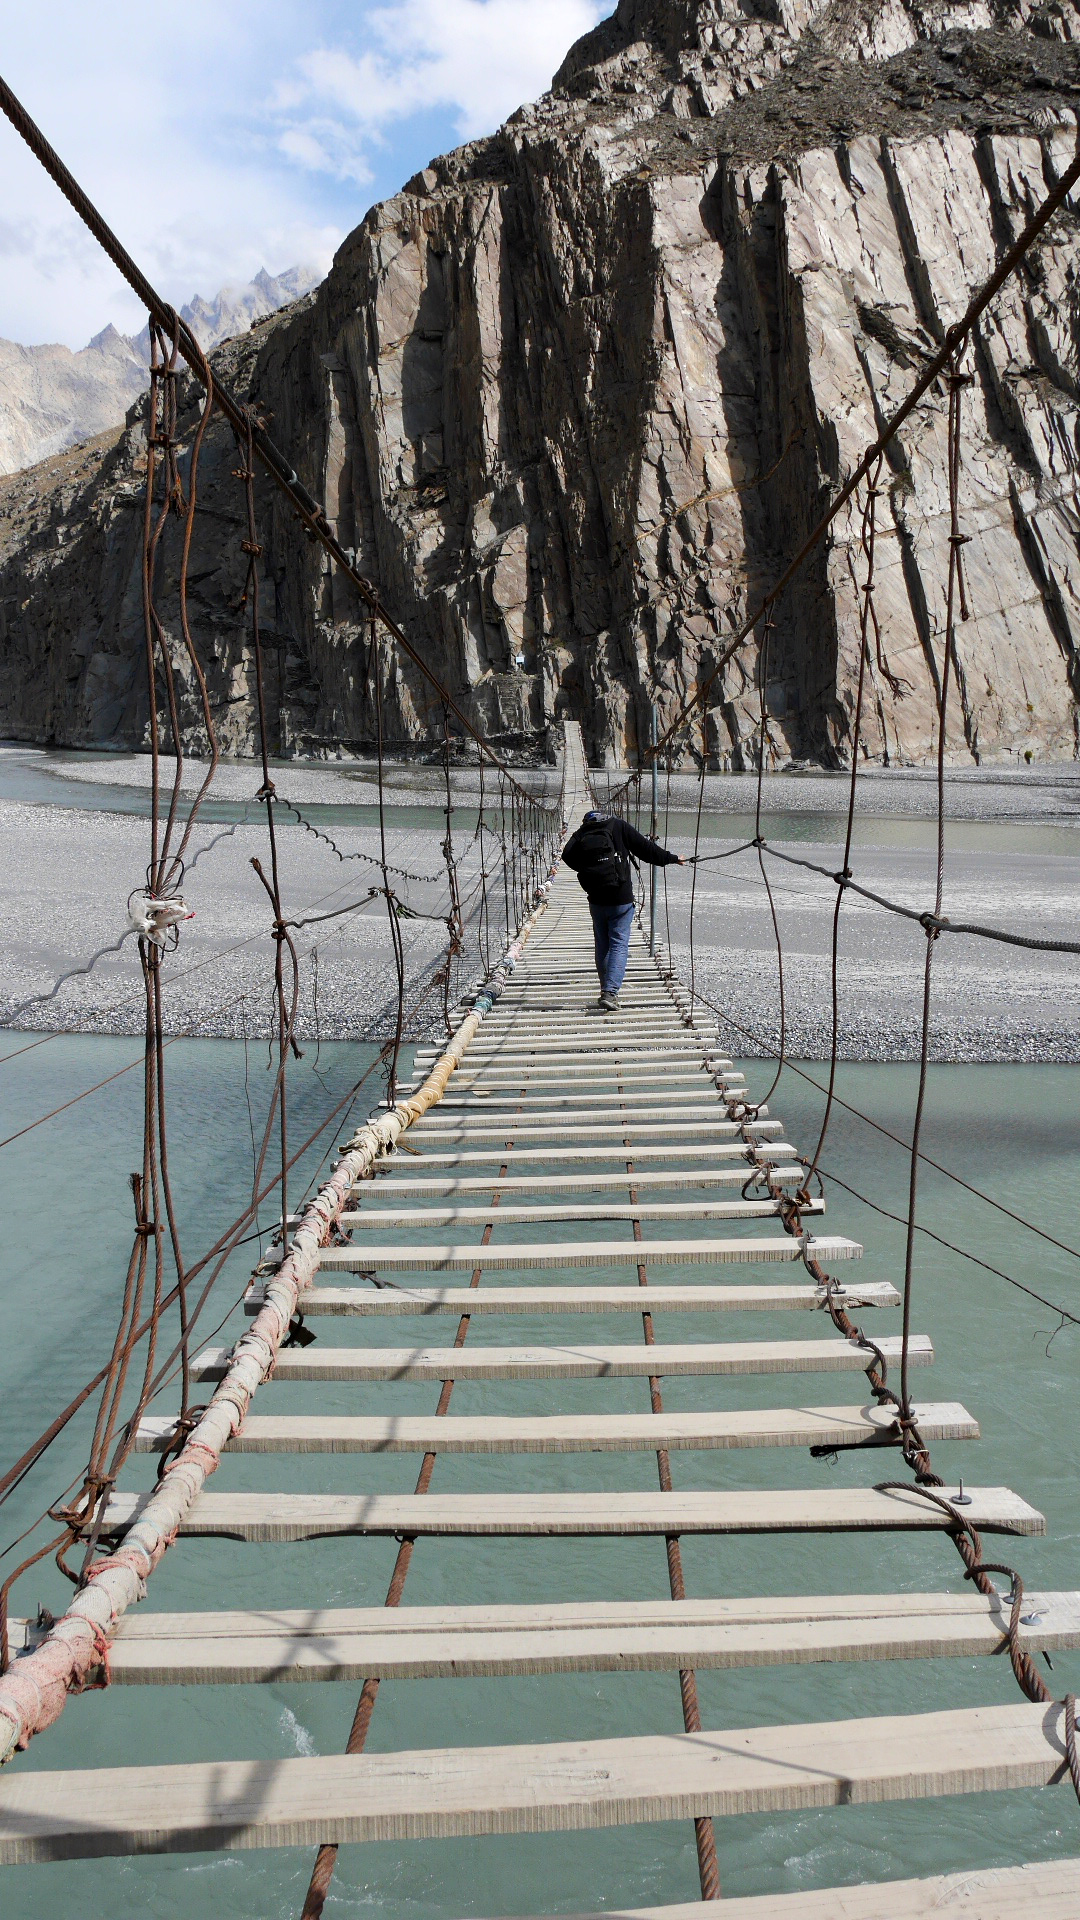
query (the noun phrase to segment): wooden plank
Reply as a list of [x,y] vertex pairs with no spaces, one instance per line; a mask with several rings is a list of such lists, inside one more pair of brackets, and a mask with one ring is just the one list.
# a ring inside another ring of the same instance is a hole
[[[432,1288],[392,1286],[308,1288],[301,1297],[304,1316],[388,1317],[446,1315],[481,1317],[493,1315],[635,1314],[789,1311],[821,1311],[825,1300],[824,1290],[816,1286],[715,1286],[700,1283],[677,1287],[651,1285],[647,1288],[615,1286]],[[842,1301],[849,1310],[899,1306],[902,1297],[888,1281],[843,1288]],[[251,1316],[259,1311],[264,1299],[264,1288],[255,1284],[244,1298],[244,1309]]]
[[[547,1076],[559,1070],[571,1078],[591,1077],[595,1071],[607,1076],[617,1072],[650,1077],[673,1070],[686,1074],[703,1071],[707,1060],[710,1070],[732,1072],[734,1061],[699,1043],[689,1042],[679,1046],[663,1040],[650,1047],[602,1046],[598,1040],[595,1046],[582,1045],[571,1049],[551,1046],[482,1048],[471,1044],[454,1079],[482,1073],[503,1076],[525,1072]],[[418,1072],[429,1072],[440,1056],[436,1049],[427,1056],[415,1055],[414,1066]]]
[[[725,1920],[943,1920],[1025,1920],[1075,1920],[1080,1911],[1080,1859],[1025,1864],[1010,1868],[976,1868],[922,1880],[887,1881],[872,1885],[853,1885],[793,1893],[725,1898]],[[619,1908],[619,1920],[716,1920],[713,1904],[700,1902],[643,1909]],[[611,1908],[597,1914],[568,1916],[566,1920],[611,1920]]]
[[[585,1672],[722,1670],[869,1660],[993,1656],[1001,1651],[1006,1612],[979,1595],[953,1606],[954,1595],[906,1596],[921,1605],[892,1609],[883,1595],[877,1609],[804,1599],[784,1602],[785,1610],[721,1602],[488,1607],[309,1609],[128,1615],[122,1622],[109,1659],[113,1684],[247,1684],[383,1678],[474,1678]],[[1033,1650],[1068,1650],[1080,1647],[1080,1592],[1037,1595],[1038,1624],[1020,1628],[1021,1642]],[[28,1621],[12,1622],[11,1644],[18,1652],[39,1643],[45,1632]]]
[[425,1147],[465,1143],[471,1141],[512,1139],[533,1141],[541,1139],[562,1143],[580,1140],[640,1141],[645,1144],[667,1139],[690,1139],[697,1142],[744,1133],[748,1135],[780,1130],[779,1124],[754,1120],[743,1123],[703,1116],[696,1120],[672,1121],[656,1118],[645,1124],[630,1119],[614,1121],[599,1115],[592,1119],[582,1112],[571,1123],[565,1116],[543,1121],[534,1116],[509,1115],[501,1121],[487,1115],[456,1123],[453,1129],[432,1127],[429,1115],[409,1133],[410,1140],[423,1140]]
[[624,1118],[639,1124],[647,1121],[659,1132],[667,1132],[682,1119],[692,1127],[708,1126],[711,1117],[726,1118],[726,1112],[715,1090],[707,1087],[692,1095],[680,1096],[667,1103],[621,1095],[592,1097],[590,1105],[580,1105],[571,1096],[565,1107],[549,1096],[542,1105],[534,1107],[470,1101],[447,1107],[442,1103],[429,1111],[418,1125],[426,1133],[443,1129],[451,1131],[481,1123],[489,1129],[496,1125],[504,1130],[521,1125],[522,1132],[531,1132],[553,1122],[560,1130],[569,1123],[573,1129],[594,1121],[605,1127],[621,1127]]
[[[571,1165],[614,1164],[623,1172],[629,1155],[618,1143],[603,1147],[572,1146],[552,1151],[551,1147],[501,1147],[496,1143],[483,1150],[422,1150],[401,1143],[397,1150],[374,1164],[373,1173],[376,1178],[413,1168],[501,1163],[504,1159],[511,1165],[538,1161],[562,1169]],[[732,1160],[750,1165],[749,1155],[757,1164],[768,1165],[797,1151],[783,1140],[764,1139],[761,1144],[749,1144],[744,1140],[725,1139],[700,1145],[689,1142],[633,1145],[632,1160],[635,1169],[659,1162],[678,1162],[692,1170],[702,1163]],[[780,1132],[780,1123],[772,1122],[755,1131],[764,1136]],[[352,1191],[366,1193],[369,1189],[366,1180],[355,1184]]]
[[[624,1192],[629,1188],[664,1188],[677,1190],[744,1185],[752,1170],[743,1159],[742,1165],[723,1168],[664,1170],[578,1174],[505,1175],[501,1177],[459,1176],[400,1178],[380,1173],[377,1185],[367,1181],[357,1183],[353,1191],[381,1199],[387,1192],[411,1197],[450,1198],[498,1192],[502,1195],[549,1193],[556,1184],[559,1192],[615,1190]],[[806,1169],[799,1163],[782,1162],[776,1170],[776,1178],[790,1182],[805,1179]]]
[[[723,1264],[791,1263],[801,1261],[804,1249],[822,1262],[859,1259],[862,1246],[841,1236],[807,1235],[801,1239],[785,1234],[743,1239],[586,1241],[513,1243],[482,1248],[477,1244],[449,1245],[407,1245],[326,1247],[319,1252],[318,1271],[356,1271],[473,1270],[478,1264],[488,1271],[547,1269],[553,1267],[603,1267],[622,1264],[706,1265]],[[281,1257],[279,1248],[276,1255],[267,1253],[267,1263]]]
[[[586,1106],[598,1108],[612,1106],[661,1111],[686,1104],[716,1104],[718,1090],[702,1072],[693,1078],[664,1076],[662,1085],[654,1088],[624,1081],[624,1076],[612,1076],[610,1084],[597,1078],[583,1092],[568,1088],[558,1079],[534,1083],[529,1075],[518,1080],[490,1084],[479,1081],[455,1091],[454,1082],[439,1104],[437,1112],[462,1109],[469,1111],[482,1102],[503,1111],[513,1102],[514,1111],[521,1102],[556,1108]],[[418,1090],[422,1080],[403,1085],[402,1093]]]
[[[393,1453],[434,1452],[471,1454],[681,1451],[760,1447],[850,1446],[865,1443],[893,1426],[891,1411],[873,1406],[648,1413],[526,1416],[482,1415],[399,1415],[338,1416],[315,1414],[284,1416],[250,1414],[227,1448],[232,1453]],[[921,1403],[915,1408],[921,1432],[928,1441],[947,1439],[974,1440],[980,1436],[976,1420],[958,1403]],[[169,1444],[176,1430],[174,1417],[145,1416],[137,1432],[136,1451],[157,1453]]]
[[[280,1350],[271,1381],[372,1380],[441,1381],[445,1379],[632,1378],[850,1371],[864,1371],[872,1356],[854,1343],[831,1335],[804,1340],[667,1343],[639,1348],[630,1344],[473,1347],[363,1348],[318,1346]],[[210,1346],[192,1359],[192,1377],[202,1380],[222,1378],[232,1348]],[[912,1365],[930,1364],[934,1355],[928,1336],[914,1335],[909,1346]],[[888,1360],[899,1361],[903,1344],[899,1336],[884,1336],[874,1342]]]
[[[415,1535],[457,1537],[631,1537],[640,1535],[940,1530],[952,1524],[950,1516],[912,1490],[882,1491],[873,1487],[758,1489],[750,1491],[634,1491],[444,1494],[201,1492],[180,1523],[184,1536],[219,1536],[266,1544],[341,1535]],[[966,1487],[965,1517],[980,1530],[1028,1536],[1046,1532],[1044,1516],[1008,1488]],[[134,1524],[153,1494],[117,1490],[107,1497],[103,1532],[118,1537]]]
[[1020,1701],[1007,1706],[810,1724],[531,1745],[193,1763],[55,1772],[8,1769],[0,1778],[0,1862],[11,1864],[111,1854],[228,1849],[550,1831],[866,1803],[1045,1786],[1063,1778],[1063,1709]]
[[[661,1082],[671,1078],[700,1079],[704,1072],[735,1074],[734,1063],[706,1045],[693,1043],[681,1048],[661,1039],[651,1046],[595,1048],[570,1045],[562,1052],[499,1048],[474,1054],[470,1046],[455,1074],[453,1085],[464,1079],[493,1076],[514,1081],[521,1075],[549,1079],[559,1073],[578,1083],[594,1078],[631,1077]],[[421,1079],[436,1062],[414,1061],[413,1074]]]
[[[498,1205],[498,1225],[546,1225],[552,1222],[595,1221],[629,1222],[635,1219],[669,1221],[745,1220],[778,1216],[780,1203],[768,1197],[758,1199],[681,1201],[677,1202],[617,1200],[592,1202],[553,1200],[543,1205]],[[495,1218],[491,1205],[466,1205],[449,1207],[375,1208],[343,1211],[338,1223],[343,1229],[368,1230],[379,1228],[390,1230],[427,1229],[483,1225]],[[815,1200],[802,1207],[803,1216],[824,1214],[824,1201]]]
[[[559,1075],[578,1082],[596,1077],[665,1078],[671,1075],[699,1078],[703,1072],[732,1073],[734,1062],[699,1043],[677,1048],[666,1041],[632,1050],[618,1045],[606,1048],[581,1042],[562,1051],[499,1048],[474,1054],[471,1045],[453,1079],[491,1077],[516,1082],[519,1076],[544,1079]],[[414,1061],[414,1072],[421,1077],[437,1064],[437,1054],[429,1061]]]
[[690,1026],[671,1010],[667,1016],[651,1014],[644,1010],[628,1010],[625,1014],[602,1016],[591,1010],[576,1014],[555,1002],[532,1016],[522,1013],[500,1023],[493,1023],[491,1015],[484,1023],[484,1037],[488,1043],[507,1041],[531,1046],[537,1042],[566,1047],[579,1041],[587,1045],[593,1038],[601,1045],[622,1044],[641,1047],[651,1042],[676,1043],[681,1039],[726,1049],[727,1043],[722,1040],[716,1027]]

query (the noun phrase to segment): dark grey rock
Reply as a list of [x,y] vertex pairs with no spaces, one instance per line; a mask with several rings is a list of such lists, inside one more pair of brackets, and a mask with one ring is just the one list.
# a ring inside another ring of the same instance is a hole
[[[665,720],[712,674],[726,637],[797,548],[842,479],[1073,153],[1080,96],[1080,10],[1068,3],[1032,12],[1024,0],[735,5],[733,0],[623,0],[616,14],[571,52],[550,93],[491,137],[436,160],[350,234],[320,292],[220,352],[220,372],[263,409],[275,437],[424,656],[494,740],[543,754],[553,719],[580,716],[594,757],[615,766],[637,757],[654,697]],[[955,764],[1076,756],[1080,602],[1076,505],[1080,363],[1073,315],[1079,238],[1069,210],[980,325],[966,394],[961,509],[970,618],[960,626],[948,750]],[[134,417],[118,442],[0,483],[0,729],[19,738],[143,745],[146,723],[138,569],[143,431]],[[877,568],[882,647],[874,652],[863,750],[872,760],[921,765],[932,751],[948,542],[943,396],[937,394],[906,426],[882,475]],[[273,744],[283,752],[336,754],[371,743],[366,626],[354,597],[261,486],[260,511]],[[848,755],[858,653],[859,510],[851,509],[779,603],[765,676],[770,762],[841,764]],[[251,751],[254,667],[239,606],[243,577],[234,448],[220,423],[207,440],[192,578],[195,625],[226,750]],[[762,667],[751,645],[722,672],[679,752],[737,770],[754,759]],[[441,706],[413,667],[385,655],[387,727],[402,748],[441,733]],[[179,664],[188,744],[202,743],[192,686]],[[165,543],[162,600],[175,585],[176,529]]]

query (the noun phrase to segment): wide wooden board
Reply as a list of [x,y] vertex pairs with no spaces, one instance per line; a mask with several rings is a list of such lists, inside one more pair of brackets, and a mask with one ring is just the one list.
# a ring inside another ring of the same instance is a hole
[[584,1829],[640,1822],[753,1813],[1043,1786],[1063,1779],[1063,1707],[1018,1702],[1009,1706],[810,1724],[509,1747],[474,1747],[311,1758],[228,1761],[51,1772],[8,1768],[0,1778],[0,1862],[13,1863],[138,1852],[193,1851]]
[[[609,1414],[491,1415],[250,1415],[229,1443],[228,1452],[344,1452],[545,1453],[609,1451],[700,1450],[758,1447],[858,1446],[895,1429],[891,1409],[869,1406]],[[978,1423],[957,1403],[917,1403],[914,1410],[925,1440],[979,1438]],[[146,1415],[137,1432],[136,1451],[161,1451],[176,1434],[172,1416]]]
[[[524,1242],[489,1245],[363,1244],[322,1248],[318,1257],[319,1271],[470,1271],[480,1264],[486,1271],[527,1270],[556,1267],[591,1268],[622,1264],[687,1265],[794,1263],[803,1259],[803,1242],[790,1235],[762,1235],[758,1238],[736,1239],[609,1241]],[[807,1235],[807,1250],[823,1263],[859,1259],[862,1246],[841,1236]]]
[[[844,1602],[786,1601],[784,1613],[767,1602],[603,1603],[588,1606],[305,1609],[129,1615],[122,1623],[109,1660],[112,1684],[237,1684],[381,1678],[469,1678],[561,1673],[756,1668],[783,1665],[998,1655],[1007,1619],[1002,1605],[974,1596],[904,1595],[904,1604]],[[1034,1650],[1066,1650],[1080,1647],[1080,1592],[1030,1596],[1038,1624],[1020,1627],[1021,1642]],[[44,1632],[28,1621],[12,1622],[11,1644],[17,1651],[38,1643]]]
[[[873,1356],[865,1349],[841,1337],[827,1336],[810,1340],[659,1343],[653,1346],[560,1344],[504,1347],[332,1347],[285,1348],[280,1350],[271,1382],[332,1380],[458,1380],[562,1378],[630,1378],[775,1374],[865,1370]],[[209,1346],[192,1359],[192,1377],[201,1380],[222,1378],[232,1349]],[[930,1364],[933,1356],[929,1337],[913,1334],[910,1345],[911,1365]],[[874,1342],[889,1361],[899,1362],[902,1344],[899,1336],[883,1336]]]
[[[496,1315],[631,1313],[822,1310],[825,1292],[816,1286],[715,1286],[699,1283],[681,1287],[657,1286],[642,1287],[594,1286],[545,1287],[528,1284],[515,1287],[424,1288],[395,1285],[348,1287],[311,1287],[301,1296],[304,1315],[387,1317],[467,1314],[476,1317]],[[844,1287],[841,1296],[847,1309],[896,1307],[902,1298],[889,1281]],[[262,1305],[265,1291],[256,1284],[245,1297],[245,1311],[254,1315]]]
[[[240,1492],[201,1492],[180,1525],[184,1535],[229,1537],[254,1542],[288,1542],[337,1535],[546,1536],[610,1536],[939,1530],[953,1523],[949,1515],[914,1491],[840,1487],[722,1491],[561,1492],[403,1495]],[[968,1487],[964,1517],[982,1531],[1034,1536],[1045,1531],[1044,1517],[1010,1489]],[[134,1523],[153,1494],[117,1490],[107,1498],[103,1532],[119,1537]]]

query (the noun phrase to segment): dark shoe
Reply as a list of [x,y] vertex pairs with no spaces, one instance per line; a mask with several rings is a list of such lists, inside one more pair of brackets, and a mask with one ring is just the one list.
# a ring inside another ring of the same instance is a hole
[[620,1004],[617,993],[612,992],[605,992],[600,995],[599,1008],[606,1013],[612,1013],[620,1010]]

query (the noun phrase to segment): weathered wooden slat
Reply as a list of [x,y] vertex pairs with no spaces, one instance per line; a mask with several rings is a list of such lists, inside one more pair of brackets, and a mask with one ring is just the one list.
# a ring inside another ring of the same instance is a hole
[[[400,1415],[336,1416],[317,1414],[282,1416],[250,1414],[229,1444],[230,1453],[433,1452],[473,1454],[704,1450],[757,1447],[849,1446],[863,1444],[893,1428],[891,1410],[872,1407],[819,1407],[696,1412],[525,1416],[485,1415]],[[921,1433],[929,1441],[945,1439],[977,1440],[978,1422],[958,1403],[921,1403],[915,1408]],[[160,1452],[176,1434],[174,1417],[145,1416],[137,1432],[137,1451]]]
[[[556,1042],[517,1042],[469,1048],[454,1076],[454,1083],[478,1077],[526,1074],[548,1076],[560,1070],[572,1079],[623,1073],[663,1078],[671,1073],[690,1074],[704,1070],[707,1061],[711,1070],[732,1073],[735,1069],[732,1059],[707,1041],[659,1037],[652,1046],[615,1042],[604,1045],[602,1036],[586,1044],[570,1046]],[[414,1069],[421,1073],[439,1058],[437,1050],[414,1056]]]
[[445,1128],[450,1131],[480,1122],[488,1126],[520,1125],[527,1130],[553,1123],[575,1126],[594,1120],[606,1126],[621,1125],[623,1115],[636,1123],[649,1122],[662,1134],[681,1118],[688,1124],[706,1123],[714,1114],[727,1117],[715,1090],[707,1086],[691,1094],[677,1096],[668,1103],[632,1096],[612,1095],[608,1101],[600,1094],[580,1106],[571,1095],[564,1106],[555,1098],[547,1098],[542,1104],[532,1107],[471,1100],[444,1110],[445,1102],[428,1113],[420,1124],[425,1134]]
[[[581,1285],[555,1288],[527,1285],[509,1288],[333,1287],[312,1287],[303,1293],[303,1315],[388,1317],[468,1314],[474,1317],[516,1315],[686,1313],[736,1311],[819,1311],[825,1303],[824,1289],[814,1286],[713,1286],[700,1283],[679,1287],[601,1287]],[[843,1302],[848,1309],[896,1307],[902,1298],[889,1281],[843,1288]],[[245,1298],[245,1310],[252,1315],[260,1310],[264,1296],[262,1287],[254,1286]]]
[[[788,1601],[786,1614],[745,1602],[739,1617],[721,1602],[624,1605],[484,1608],[344,1609],[129,1615],[110,1654],[110,1678],[113,1684],[240,1684],[381,1678],[473,1678],[580,1672],[723,1670],[817,1663],[988,1656],[1000,1653],[1007,1617],[1003,1607],[977,1596],[961,1609],[950,1605],[953,1595],[909,1596],[922,1604],[892,1611],[883,1595],[879,1611]],[[1032,1596],[1038,1623],[1020,1629],[1021,1642],[1034,1650],[1066,1650],[1080,1647],[1080,1592]],[[37,1644],[44,1632],[26,1620],[12,1624],[11,1644],[17,1651]]]
[[[871,1357],[867,1350],[839,1337],[828,1336],[815,1339],[678,1344],[660,1343],[647,1348],[629,1345],[572,1345],[452,1348],[316,1347],[281,1349],[271,1381],[501,1379],[695,1377],[865,1370]],[[192,1362],[192,1376],[202,1381],[223,1377],[231,1347],[206,1348]],[[930,1364],[934,1355],[929,1337],[916,1334],[909,1343],[911,1364]],[[900,1336],[885,1336],[874,1342],[888,1360],[899,1361],[902,1347]]]
[[1008,1706],[885,1718],[621,1739],[338,1756],[46,1772],[9,1769],[0,1778],[0,1862],[12,1863],[139,1852],[186,1851],[550,1831],[827,1806],[1045,1786],[1063,1777],[1063,1708],[1019,1702]]
[[[594,1083],[581,1093],[553,1082],[516,1088],[512,1082],[487,1088],[480,1082],[475,1087],[447,1093],[428,1119],[451,1115],[471,1114],[483,1106],[501,1114],[522,1111],[528,1117],[548,1111],[563,1112],[576,1119],[578,1107],[603,1113],[610,1118],[609,1109],[669,1118],[680,1109],[713,1109],[718,1104],[718,1090],[703,1074],[693,1082],[666,1083],[663,1089],[628,1085]],[[404,1086],[403,1093],[416,1089]]]
[[[613,1200],[609,1202],[559,1201],[533,1206],[501,1203],[498,1209],[499,1225],[547,1224],[554,1221],[729,1220],[775,1217],[779,1212],[779,1203],[767,1197],[747,1200],[706,1200],[671,1202]],[[378,1207],[342,1213],[338,1222],[343,1228],[400,1230],[485,1224],[494,1217],[491,1206],[468,1206],[386,1209]],[[801,1207],[803,1216],[824,1214],[824,1201],[817,1200]]]
[[[476,1244],[356,1246],[327,1247],[319,1253],[319,1271],[472,1271],[479,1263],[486,1271],[527,1270],[561,1267],[589,1268],[623,1264],[684,1265],[795,1263],[803,1258],[803,1241],[790,1235],[763,1235],[758,1238],[701,1240],[579,1241],[491,1245],[482,1249]],[[806,1235],[806,1249],[823,1263],[859,1259],[861,1246],[841,1236]]]
[[[629,1079],[666,1080],[672,1076],[691,1077],[706,1070],[733,1073],[734,1062],[691,1043],[679,1048],[663,1044],[631,1051],[622,1047],[554,1051],[486,1050],[475,1055],[471,1047],[454,1076],[453,1085],[491,1079],[517,1084],[520,1075],[542,1082],[557,1075],[571,1081],[578,1079],[607,1079],[617,1076]],[[433,1054],[429,1061],[416,1060],[417,1069],[433,1064],[439,1055]]]
[[[321,1249],[318,1265],[322,1271],[471,1271],[479,1264],[489,1271],[525,1271],[568,1267],[584,1269],[632,1264],[668,1265],[793,1264],[802,1261],[804,1241],[791,1235],[764,1235],[742,1239],[572,1240],[542,1244],[532,1240],[491,1245],[481,1248],[479,1243],[445,1244],[402,1243],[373,1246],[369,1241]],[[847,1261],[861,1258],[862,1246],[839,1235],[805,1235],[806,1250],[821,1261]],[[280,1259],[280,1249],[266,1254],[267,1263]]]
[[[1004,1868],[979,1867],[923,1880],[886,1881],[873,1885],[853,1885],[793,1893],[725,1898],[725,1920],[943,1920],[1039,1920],[1075,1920],[1080,1911],[1080,1858]],[[689,1903],[644,1909],[619,1908],[619,1920],[716,1920],[712,1903]],[[570,1916],[566,1920],[610,1920],[611,1908],[601,1913]]]
[[742,1123],[704,1117],[686,1121],[667,1121],[657,1118],[645,1124],[631,1120],[610,1121],[599,1116],[591,1122],[586,1114],[576,1115],[573,1121],[556,1118],[546,1121],[518,1114],[500,1121],[494,1116],[482,1116],[455,1124],[454,1129],[429,1128],[426,1118],[409,1136],[425,1147],[510,1138],[523,1141],[542,1139],[563,1143],[578,1140],[639,1140],[645,1143],[678,1138],[700,1141],[731,1136],[744,1131],[747,1135],[780,1130],[779,1124],[757,1121]]
[[562,1048],[578,1040],[603,1046],[620,1045],[639,1048],[651,1044],[697,1043],[727,1054],[731,1038],[720,1033],[719,1024],[688,1023],[673,1007],[629,1003],[614,1015],[600,1016],[594,1003],[578,1007],[566,1007],[566,996],[557,991],[543,996],[532,1009],[520,1003],[503,1017],[493,1016],[485,1023],[484,1044],[488,1049],[505,1044],[529,1046],[539,1043]]
[[[667,1144],[634,1144],[631,1157],[621,1149],[621,1142],[605,1147],[571,1146],[553,1151],[550,1146],[504,1147],[495,1142],[485,1149],[424,1150],[400,1147],[392,1154],[374,1164],[373,1172],[376,1178],[409,1170],[421,1171],[425,1165],[446,1166],[500,1163],[505,1159],[511,1166],[537,1161],[562,1168],[614,1163],[622,1174],[629,1156],[635,1169],[655,1164],[677,1162],[695,1171],[702,1164],[728,1160],[748,1164],[749,1153],[757,1164],[768,1165],[797,1153],[790,1143],[769,1138],[749,1147],[746,1141],[727,1138],[700,1145],[685,1141]],[[780,1122],[771,1122],[755,1130],[755,1138],[780,1133]],[[354,1190],[366,1194],[370,1187],[366,1180],[355,1185]],[[734,1124],[724,1133],[735,1134]]]
[[[744,1160],[737,1166],[625,1172],[599,1172],[588,1174],[507,1175],[502,1177],[460,1176],[400,1178],[380,1173],[377,1185],[365,1180],[354,1191],[380,1201],[386,1193],[441,1199],[492,1193],[497,1190],[501,1195],[550,1193],[556,1181],[559,1193],[613,1190],[625,1192],[629,1188],[694,1189],[745,1185],[749,1170]],[[805,1179],[806,1170],[800,1163],[781,1162],[775,1176],[788,1182]]]
[[[621,1537],[644,1535],[918,1530],[938,1530],[952,1523],[950,1517],[914,1491],[817,1487],[744,1491],[557,1492],[407,1495],[238,1492],[202,1492],[186,1513],[180,1531],[189,1536],[225,1536],[253,1542],[289,1542],[334,1535],[544,1536]],[[1044,1517],[1010,1489],[968,1487],[965,1517],[981,1530],[1031,1536],[1045,1531]],[[136,1521],[152,1494],[116,1490],[107,1499],[103,1531],[118,1536]]]

